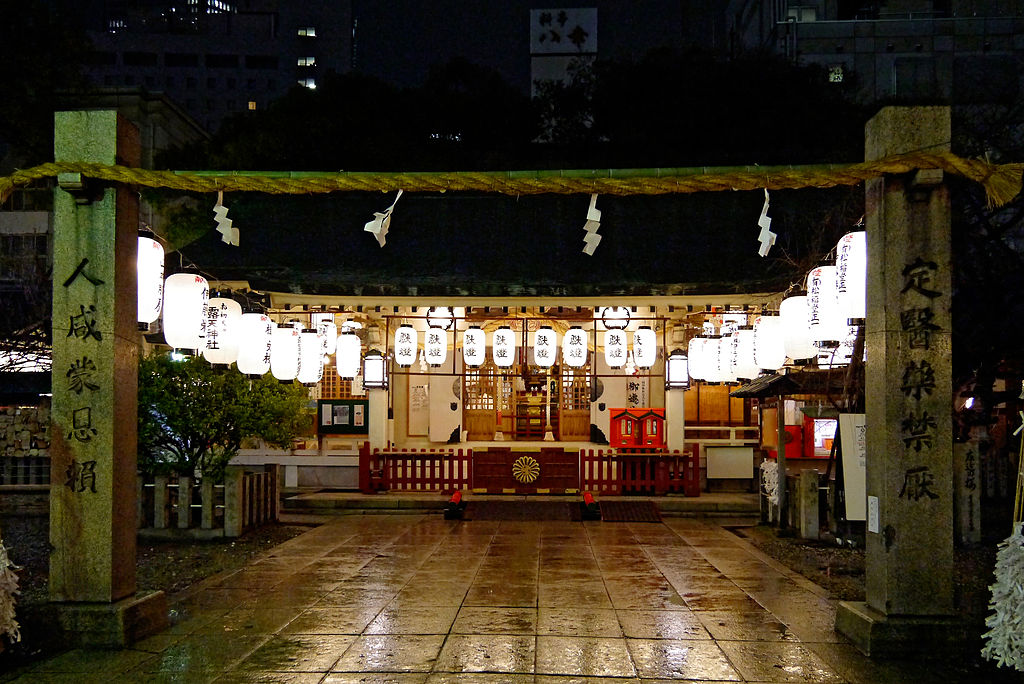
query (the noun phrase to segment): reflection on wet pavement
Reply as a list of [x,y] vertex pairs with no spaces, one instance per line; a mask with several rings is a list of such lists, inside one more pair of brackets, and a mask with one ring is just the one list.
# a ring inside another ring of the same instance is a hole
[[619,523],[552,521],[446,521],[439,515],[389,515],[342,516],[289,541],[242,569],[208,579],[175,599],[172,628],[120,652],[74,650],[33,666],[13,682],[245,682],[442,684],[452,682],[560,684],[603,681],[910,682],[949,680],[938,665],[872,661],[861,656],[831,629],[836,605],[822,589],[778,566],[712,519],[667,518],[661,523]]

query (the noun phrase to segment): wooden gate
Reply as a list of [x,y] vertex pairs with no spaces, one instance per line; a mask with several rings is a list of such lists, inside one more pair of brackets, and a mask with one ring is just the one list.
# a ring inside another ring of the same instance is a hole
[[590,400],[591,388],[589,370],[589,365],[574,369],[564,364],[561,379],[562,386],[559,421],[559,440],[564,441],[589,441],[591,432]]

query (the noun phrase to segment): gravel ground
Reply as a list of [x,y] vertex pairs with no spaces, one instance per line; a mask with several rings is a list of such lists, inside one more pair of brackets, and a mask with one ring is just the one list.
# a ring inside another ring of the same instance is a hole
[[[140,541],[137,546],[137,585],[140,590],[162,590],[172,595],[211,575],[245,565],[248,561],[310,528],[297,525],[269,524],[233,540],[187,541]],[[47,515],[0,518],[0,531],[12,562],[21,569],[17,570],[20,593],[16,607],[22,635],[21,641],[15,644],[4,643],[5,652],[0,652],[0,672],[7,666],[37,659],[62,648],[61,644],[53,643],[50,630],[39,619],[34,619],[36,607],[48,602],[47,590],[49,549]]]

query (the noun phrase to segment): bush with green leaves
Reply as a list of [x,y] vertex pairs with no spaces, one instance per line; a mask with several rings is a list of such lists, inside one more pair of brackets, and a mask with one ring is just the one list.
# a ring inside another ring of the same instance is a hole
[[248,438],[260,439],[272,446],[287,448],[309,425],[309,391],[297,383],[283,384],[268,375],[253,379],[232,370],[215,369],[201,359],[195,358],[173,362],[165,352],[141,358],[139,368],[138,411],[138,465],[143,474],[173,474],[211,477],[216,481],[222,480],[224,468]]

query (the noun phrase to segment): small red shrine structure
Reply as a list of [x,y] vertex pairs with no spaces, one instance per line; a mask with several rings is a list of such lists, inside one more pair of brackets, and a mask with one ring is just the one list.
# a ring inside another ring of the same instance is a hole
[[620,448],[665,448],[665,408],[644,408],[621,408],[611,409],[611,435],[610,446]]

